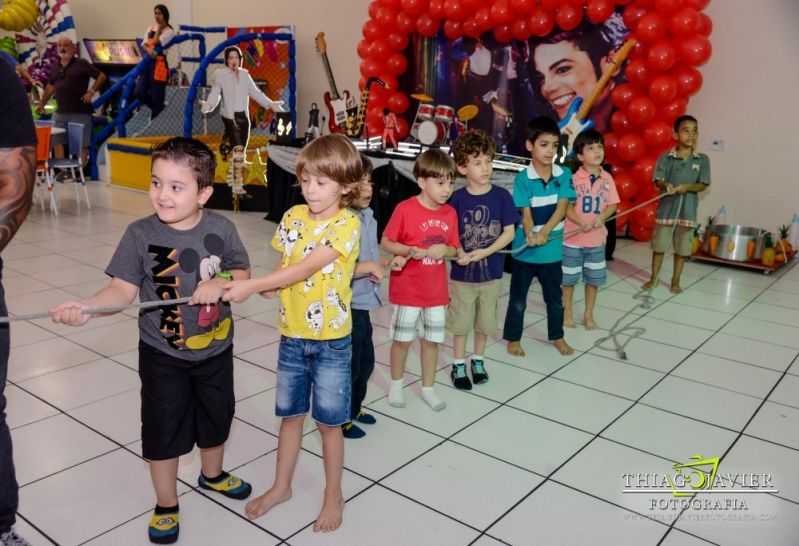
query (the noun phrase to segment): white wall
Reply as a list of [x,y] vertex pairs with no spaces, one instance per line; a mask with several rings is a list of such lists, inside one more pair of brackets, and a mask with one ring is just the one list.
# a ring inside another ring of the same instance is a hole
[[[795,0],[714,0],[705,10],[715,23],[712,36],[713,55],[707,64],[700,68],[704,78],[703,88],[689,103],[689,111],[698,118],[700,127],[700,147],[710,155],[713,184],[700,203],[700,218],[716,213],[722,204],[727,208],[727,222],[756,226],[774,230],[782,223],[789,223],[794,212],[799,213],[799,193],[796,189],[797,172],[794,163],[799,157],[799,133],[792,129],[799,115],[799,59],[799,2]],[[711,138],[718,136],[725,138],[726,152],[707,151]]]
[[[706,11],[714,22],[712,58],[701,70],[704,77],[703,87],[691,101],[688,109],[700,122],[700,147],[711,156],[713,185],[700,202],[700,216],[715,214],[723,203],[726,207],[728,221],[773,229],[780,223],[789,223],[793,212],[799,212],[799,198],[791,180],[796,176],[793,160],[799,158],[799,137],[790,129],[799,117],[796,96],[799,92],[799,0],[712,0]],[[321,61],[314,49],[314,38],[319,31],[325,32],[330,62],[340,90],[357,91],[360,60],[355,52],[370,0],[226,0],[169,0],[162,3],[177,10],[190,1],[193,24],[203,26],[229,26],[295,24],[297,38],[298,119],[300,131],[307,125],[307,111],[311,102],[320,103],[322,95],[328,88]],[[139,36],[152,20],[152,4],[91,0],[69,0],[80,36],[102,38]],[[710,139],[718,136],[725,138],[726,152],[708,151]]]

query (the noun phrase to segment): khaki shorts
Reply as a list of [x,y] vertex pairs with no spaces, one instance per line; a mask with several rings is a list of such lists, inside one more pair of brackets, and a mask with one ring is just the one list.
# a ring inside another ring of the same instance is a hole
[[448,308],[446,327],[448,331],[455,335],[468,335],[472,330],[489,336],[497,330],[497,310],[500,286],[499,279],[480,283],[473,283],[454,281],[450,281],[450,293],[451,301]]
[[[656,253],[664,253],[668,250],[670,243],[673,243],[674,253],[684,257],[691,257],[691,245],[693,233],[693,228],[679,225],[675,226],[658,225],[654,227],[653,236],[651,242],[651,248]],[[672,229],[674,230],[672,237]]]

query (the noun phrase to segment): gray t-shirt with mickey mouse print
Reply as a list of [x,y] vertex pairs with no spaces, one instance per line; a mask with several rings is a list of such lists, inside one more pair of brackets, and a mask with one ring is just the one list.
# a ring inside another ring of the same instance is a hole
[[[155,214],[129,224],[106,270],[106,274],[138,286],[140,301],[168,300],[191,296],[200,281],[211,278],[219,271],[249,269],[248,255],[232,222],[213,211],[204,210],[200,221],[193,229],[177,230],[161,222]],[[207,306],[172,305],[141,310],[139,314],[139,331],[141,341],[150,347],[181,360],[196,361],[214,356],[229,348],[233,339],[233,326],[230,305],[220,301],[217,305]]]

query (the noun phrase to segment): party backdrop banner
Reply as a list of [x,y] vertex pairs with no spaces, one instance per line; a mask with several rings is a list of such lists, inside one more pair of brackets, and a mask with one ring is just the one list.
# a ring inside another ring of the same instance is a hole
[[[376,0],[369,5],[369,16],[357,49],[361,60],[361,90],[369,77],[378,77],[387,84],[386,88],[373,88],[366,118],[371,135],[382,133],[384,107],[400,115],[400,137],[408,136],[418,118],[420,102],[425,102],[422,115],[445,120],[461,111],[470,113],[469,127],[484,129],[496,139],[498,149],[525,156],[524,137],[527,121],[538,115],[548,115],[560,121],[562,126],[578,111],[605,136],[606,159],[614,166],[614,175],[622,201],[621,210],[653,197],[652,174],[657,156],[672,145],[672,123],[687,111],[688,99],[700,89],[703,79],[697,67],[708,61],[712,50],[708,37],[713,29],[711,19],[702,12],[710,0]],[[654,222],[654,203],[631,214],[631,233],[640,240],[649,240]]]

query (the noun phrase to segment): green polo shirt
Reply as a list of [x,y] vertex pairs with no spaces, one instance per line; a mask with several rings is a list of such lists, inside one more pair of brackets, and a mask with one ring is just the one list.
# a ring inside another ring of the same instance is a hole
[[[710,185],[710,164],[708,156],[695,151],[687,159],[683,159],[676,154],[676,147],[668,152],[663,154],[658,158],[653,175],[653,180],[662,180],[674,186],[699,183]],[[695,227],[697,223],[698,193],[694,192],[689,192],[682,195],[682,206],[680,207],[680,195],[669,195],[660,199],[656,214],[656,223],[662,225],[671,225],[676,224],[688,227]]]

